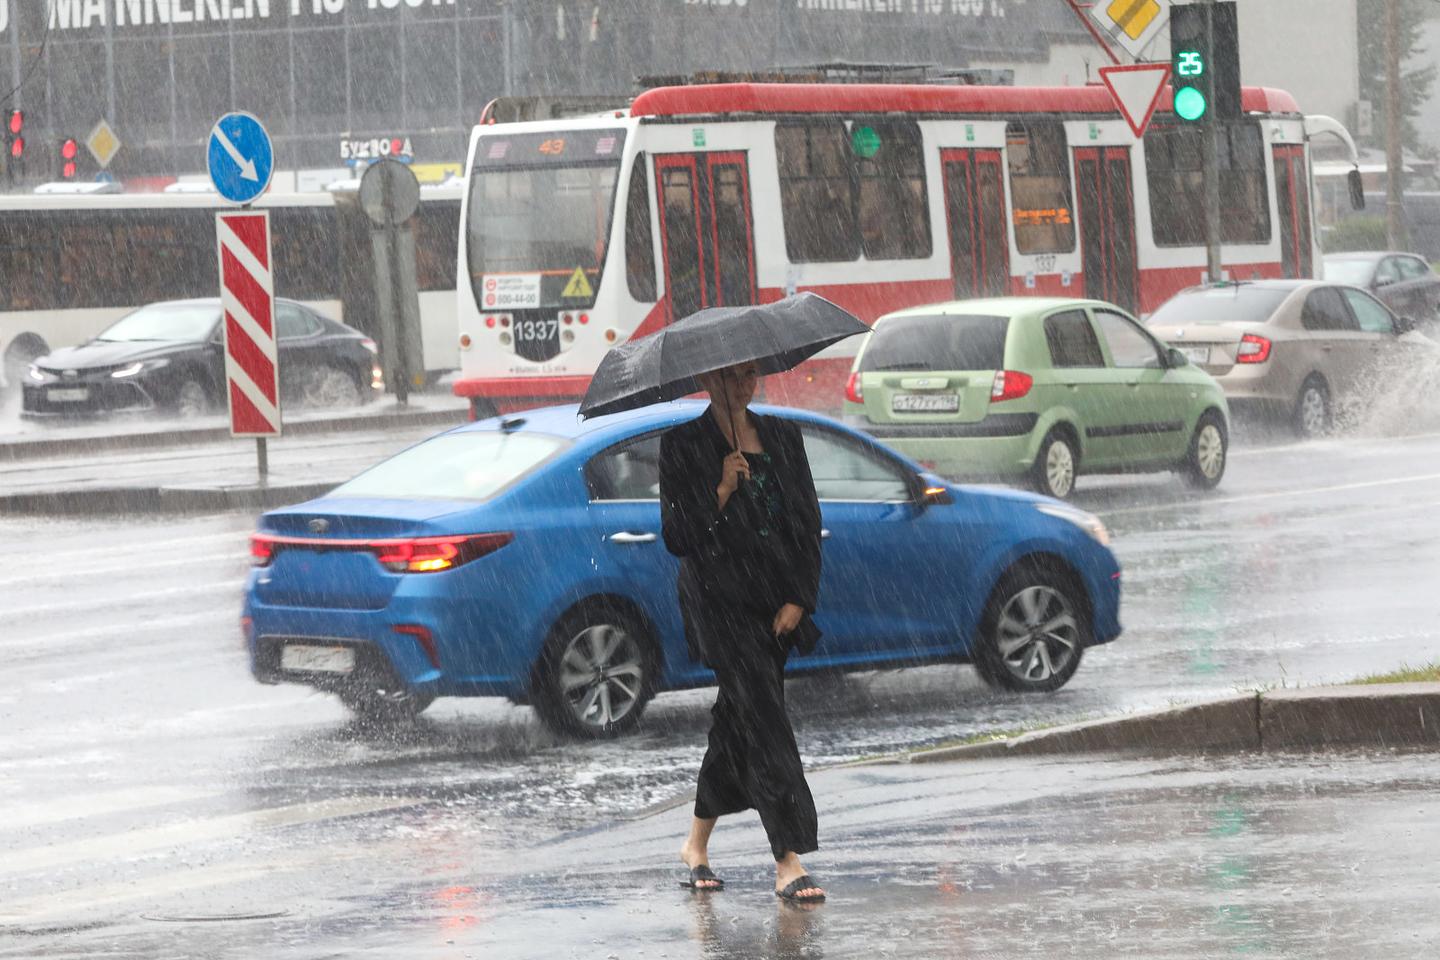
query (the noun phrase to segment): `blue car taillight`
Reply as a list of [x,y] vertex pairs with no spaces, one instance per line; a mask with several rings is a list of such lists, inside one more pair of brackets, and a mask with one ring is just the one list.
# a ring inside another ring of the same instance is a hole
[[335,550],[372,552],[383,567],[393,573],[426,573],[447,570],[494,552],[513,541],[513,534],[509,532],[375,540],[340,540],[283,536],[256,532],[251,538],[252,565],[259,567],[268,566],[280,550],[291,547],[321,552]]

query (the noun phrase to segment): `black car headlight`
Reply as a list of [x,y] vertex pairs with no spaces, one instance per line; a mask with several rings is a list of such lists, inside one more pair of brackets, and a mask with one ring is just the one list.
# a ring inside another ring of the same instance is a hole
[[55,378],[41,369],[38,365],[31,364],[28,369],[28,376],[30,380],[42,383],[50,381]]
[[142,361],[137,361],[111,372],[110,377],[118,379],[132,377],[142,373],[162,368],[168,365],[170,361],[165,358],[155,358]]

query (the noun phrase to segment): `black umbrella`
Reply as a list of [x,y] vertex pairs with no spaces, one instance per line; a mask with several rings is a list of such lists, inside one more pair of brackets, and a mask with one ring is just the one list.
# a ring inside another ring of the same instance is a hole
[[810,293],[801,293],[766,305],[706,308],[643,338],[628,341],[610,350],[602,359],[580,404],[581,417],[594,417],[681,398],[699,391],[698,375],[749,361],[757,363],[762,375],[789,370],[831,344],[869,330],[863,322],[823,297]]

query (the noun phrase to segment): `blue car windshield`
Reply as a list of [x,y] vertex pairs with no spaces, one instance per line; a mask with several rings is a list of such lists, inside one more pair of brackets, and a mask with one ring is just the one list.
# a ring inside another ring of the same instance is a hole
[[329,496],[396,499],[418,499],[483,500],[494,496],[566,446],[569,441],[545,434],[465,431],[440,435],[408,449],[368,470],[333,491]]

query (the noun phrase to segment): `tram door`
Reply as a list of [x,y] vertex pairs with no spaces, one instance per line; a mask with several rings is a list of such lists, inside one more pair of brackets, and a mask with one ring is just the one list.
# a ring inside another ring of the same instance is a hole
[[1001,153],[997,150],[956,150],[941,150],[947,219],[955,295],[957,299],[1006,295],[1009,291],[1009,264]]
[[673,322],[706,307],[745,305],[756,301],[756,285],[753,228],[746,156],[742,151],[657,155],[655,160],[669,320]]
[[1121,147],[1079,149],[1075,151],[1083,266],[1086,296],[1111,302],[1134,314],[1138,307],[1138,276],[1133,186],[1129,148]]
[[1311,227],[1310,190],[1303,145],[1287,145],[1274,147],[1274,160],[1276,191],[1278,203],[1283,276],[1287,278],[1308,278],[1314,276]]

